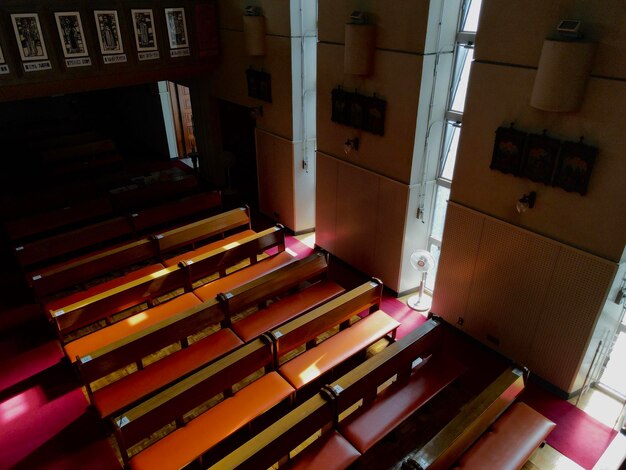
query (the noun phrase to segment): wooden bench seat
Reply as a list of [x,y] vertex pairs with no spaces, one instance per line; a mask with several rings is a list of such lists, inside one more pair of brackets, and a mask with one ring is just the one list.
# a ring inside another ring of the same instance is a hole
[[[55,322],[61,337],[72,331],[105,318],[110,319],[112,315],[133,306],[148,302],[150,305],[154,298],[179,290],[191,291],[195,273],[183,263],[179,266],[171,266],[132,280],[49,313]],[[284,249],[284,233],[281,227],[273,227],[262,232],[242,238],[223,247],[210,251],[203,255],[199,261],[190,265],[206,274],[225,274],[226,269],[247,259],[256,262],[258,257],[265,249],[276,246]],[[221,281],[214,287],[219,292],[244,283],[287,263],[294,259],[283,251],[261,263],[256,263],[254,269],[237,274],[235,285],[231,280],[225,281],[217,280],[206,285]]]
[[130,462],[130,468],[135,470],[170,469],[180,468],[200,457],[205,452],[242,428],[249,422],[277,405],[293,393],[293,389],[277,372],[270,372],[239,391],[234,396],[223,401],[193,420],[184,427],[179,429],[135,456]]
[[347,468],[358,459],[362,455],[343,436],[336,431],[331,431],[322,436],[291,460],[288,468],[294,470],[320,469],[329,470],[341,470]]
[[317,307],[343,293],[344,289],[332,280],[323,280],[316,283],[300,292],[290,295],[253,314],[233,323],[231,327],[242,340],[247,342],[270,330],[278,327],[286,322],[295,318],[312,309]]
[[422,447],[411,452],[404,462],[402,468],[416,470],[432,469],[432,470],[452,468],[454,464],[459,458],[517,398],[524,389],[524,370],[513,367],[508,367],[490,383],[473,399],[462,407],[455,417],[450,421],[429,441]]
[[[367,406],[375,398],[378,386],[397,374],[399,378],[410,373],[412,363],[416,357],[429,354],[440,345],[443,335],[439,324],[431,320],[404,338],[392,344],[328,386],[324,386],[321,391],[304,402],[261,432],[243,444],[212,466],[212,470],[268,468],[278,462],[286,468],[306,468],[345,469],[362,454],[337,431],[339,417],[362,399]],[[291,461],[288,456],[305,442],[309,443]],[[321,436],[309,444],[311,438],[321,430]]]
[[213,361],[217,358],[235,349],[244,343],[229,329],[224,328],[206,337],[135,372],[94,392],[91,397],[92,402],[101,417],[105,418],[121,412],[126,408],[153,394],[166,386],[171,384]]
[[[116,382],[93,393],[92,400],[103,417],[122,409],[130,403],[146,396],[186,375],[195,369],[205,365],[243,343],[230,329],[223,329],[198,342],[188,346],[188,337],[216,324],[226,324],[223,304],[214,299],[169,317],[164,321],[91,352],[89,361],[77,363],[79,373],[89,392],[91,392],[91,383],[115,371],[136,362],[139,370],[120,380],[133,390],[125,389]],[[260,282],[252,283],[256,286],[272,285],[274,280],[279,281],[284,278],[291,278],[293,282],[305,281],[326,268],[325,256],[321,255],[293,262],[260,278]],[[182,349],[144,367],[143,360],[146,356],[180,341]],[[275,295],[276,290],[254,289],[265,294],[264,300]],[[248,293],[244,288],[235,298]],[[106,403],[101,406],[98,402],[103,400],[99,397],[105,397]],[[282,292],[284,286],[277,291]]]
[[536,449],[540,446],[556,425],[551,421],[524,403],[518,402],[511,406],[473,446],[463,455],[455,468],[467,470],[481,470],[487,468],[495,468],[505,470],[519,470],[530,457]]
[[106,327],[66,344],[64,347],[65,353],[72,362],[79,361],[88,362],[90,352],[97,350],[107,345],[139,331],[143,330],[177,313],[200,304],[201,300],[192,293],[187,293],[143,312],[134,315],[126,319]]
[[458,361],[444,354],[428,357],[412,374],[407,383],[403,381],[394,383],[379,394],[375,401],[360,408],[340,423],[339,430],[354,446],[359,452],[364,453],[429,401],[454,380],[459,377],[466,367]]
[[387,335],[394,332],[401,324],[380,309],[357,322],[350,327],[334,335],[313,348],[290,360],[280,367],[279,371],[296,389],[300,389],[311,382]]
[[[177,423],[178,428],[130,459],[130,468],[180,468],[203,456],[224,439],[241,430],[246,432],[253,420],[291,397],[294,389],[276,372],[269,372],[245,386],[232,396],[233,387],[244,379],[259,371],[271,368],[273,360],[271,342],[267,339],[258,339],[237,349],[113,419],[117,437],[123,459],[128,463],[129,455],[128,450],[156,431],[173,422]],[[183,426],[185,415],[213,397],[217,397],[226,392],[224,399]]]

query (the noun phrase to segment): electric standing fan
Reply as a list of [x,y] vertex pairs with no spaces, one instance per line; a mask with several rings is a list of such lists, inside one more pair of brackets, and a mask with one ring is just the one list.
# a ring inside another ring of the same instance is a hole
[[435,263],[433,256],[426,250],[421,249],[415,251],[411,254],[410,261],[412,267],[418,272],[422,274],[419,290],[418,294],[410,297],[407,301],[408,306],[413,309],[421,312],[429,310],[431,306],[431,302],[430,298],[424,295],[424,291],[428,272],[432,269]]

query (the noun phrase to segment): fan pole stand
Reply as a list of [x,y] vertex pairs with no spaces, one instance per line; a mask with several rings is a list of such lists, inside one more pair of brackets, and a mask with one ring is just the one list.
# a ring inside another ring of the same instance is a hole
[[430,310],[432,302],[431,297],[424,295],[425,280],[427,272],[422,273],[422,279],[420,283],[419,292],[417,295],[412,296],[407,299],[407,305],[414,310],[421,312],[424,312]]

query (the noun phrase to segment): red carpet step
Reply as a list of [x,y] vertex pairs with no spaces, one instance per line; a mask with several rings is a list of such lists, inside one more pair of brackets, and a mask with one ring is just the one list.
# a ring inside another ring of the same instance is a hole
[[31,350],[5,361],[0,372],[0,392],[5,390],[46,370],[51,367],[56,366],[64,356],[63,351],[58,341],[54,340],[43,344]]

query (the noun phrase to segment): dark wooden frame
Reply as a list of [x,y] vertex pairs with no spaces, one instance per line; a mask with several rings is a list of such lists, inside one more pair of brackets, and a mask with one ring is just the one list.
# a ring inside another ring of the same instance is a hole
[[592,171],[598,152],[598,148],[583,144],[582,139],[578,142],[564,142],[561,146],[561,150],[553,181],[553,185],[558,186],[569,192],[577,192],[582,195],[587,194],[588,186]]
[[532,181],[547,184],[551,183],[560,146],[560,142],[556,139],[548,137],[545,133],[540,135],[534,134],[529,134],[525,144],[521,167],[520,176],[528,178]]
[[250,68],[246,70],[247,88],[248,97],[271,103],[272,101],[271,76],[270,74],[262,70],[261,71]]
[[386,109],[386,101],[375,95],[371,97],[366,96],[356,92],[347,92],[340,87],[331,91],[331,121],[366,131],[376,135],[384,135],[384,129]]
[[499,127],[496,131],[496,135],[494,145],[492,159],[490,164],[490,168],[508,174],[519,175],[523,154],[527,134],[517,130],[512,127]]

